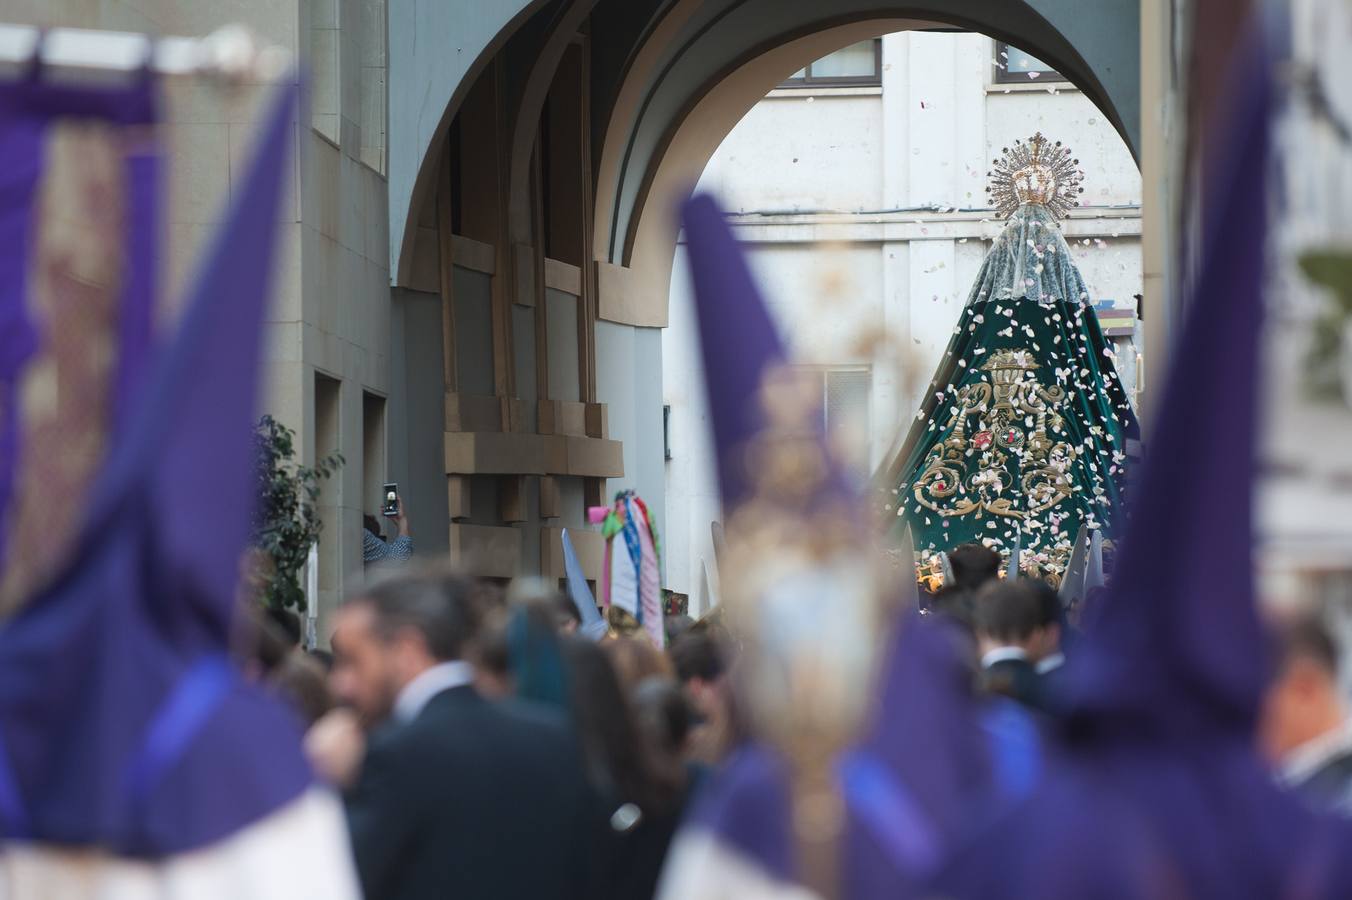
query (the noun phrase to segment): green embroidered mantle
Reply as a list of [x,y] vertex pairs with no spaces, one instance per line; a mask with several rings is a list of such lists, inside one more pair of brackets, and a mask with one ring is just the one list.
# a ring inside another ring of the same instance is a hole
[[981,541],[1006,555],[1017,543],[1021,548],[1021,570],[1058,583],[1081,523],[1111,532],[1121,505],[1128,435],[1138,435],[1134,413],[1114,369],[1112,352],[1088,303],[1088,293],[1054,217],[1040,204],[1026,203],[1011,217],[984,262],[924,404],[906,442],[891,504],[900,522],[908,523],[923,566],[932,565],[936,553],[969,541]]

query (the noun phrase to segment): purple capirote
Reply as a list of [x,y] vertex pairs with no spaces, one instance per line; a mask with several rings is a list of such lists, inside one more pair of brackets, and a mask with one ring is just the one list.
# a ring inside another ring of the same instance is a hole
[[[299,722],[279,701],[242,679],[227,656],[240,560],[248,539],[254,491],[252,431],[260,382],[262,321],[270,293],[279,209],[295,125],[296,84],[287,84],[267,114],[252,163],[233,191],[231,207],[195,279],[180,325],[143,371],[129,376],[134,389],[95,485],[71,560],[0,632],[0,831],[6,839],[103,848],[122,855],[154,859],[208,845],[262,818],[301,794],[313,778],[301,750]],[[2,171],[29,164],[38,144],[5,140]],[[87,115],[93,100],[72,90],[64,114]],[[2,197],[0,225],[6,224],[14,197]],[[150,238],[139,233],[131,243],[144,246]]]

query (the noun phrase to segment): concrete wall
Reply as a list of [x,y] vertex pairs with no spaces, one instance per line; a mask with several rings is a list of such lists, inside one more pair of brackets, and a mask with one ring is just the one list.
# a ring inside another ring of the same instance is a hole
[[405,238],[405,224],[413,197],[430,195],[435,177],[421,171],[458,90],[468,86],[470,75],[490,47],[495,45],[509,23],[525,10],[542,4],[523,0],[435,0],[389,0],[389,46],[399,50],[389,58],[389,133],[399,137],[390,143],[389,162],[388,221],[394,224],[389,237],[389,255],[397,275]]
[[[794,91],[777,91],[749,111],[725,143],[701,179],[700,188],[718,193],[730,212],[763,211],[857,211],[878,209],[883,179],[881,90],[876,88],[841,89],[819,104],[815,96]],[[779,138],[773,141],[763,138],[767,131]]]
[[[366,465],[365,394],[388,399],[392,386],[390,359],[390,302],[385,181],[368,152],[373,135],[363,133],[363,85],[372,65],[383,63],[383,5],[369,0],[302,0],[298,9],[300,59],[325,69],[337,81],[329,95],[337,133],[302,121],[300,168],[301,190],[301,362],[289,369],[283,391],[299,391],[309,402],[301,432],[301,450],[308,462],[316,457],[315,434],[313,391],[315,378],[322,375],[337,382],[339,414],[335,447],[346,462],[322,494],[325,531],[319,546],[321,584],[319,633],[324,636],[326,616],[339,601],[344,584],[361,573],[361,520],[363,512],[378,513],[378,491],[386,476]],[[315,43],[325,32],[316,24],[331,24],[337,16],[337,42]],[[382,44],[375,56],[369,45]]]
[[663,390],[666,403],[671,407],[670,426],[673,454],[665,463],[666,529],[664,533],[667,587],[689,595],[691,613],[698,616],[707,600],[700,592],[700,574],[705,560],[711,568],[715,560],[710,524],[722,518],[716,466],[704,375],[696,340],[697,324],[690,294],[688,262],[684,245],[677,250],[670,306],[670,323],[663,336]]
[[[825,368],[866,367],[871,371],[870,432],[861,453],[873,467],[882,463],[917,407],[992,239],[1002,227],[985,202],[986,170],[1004,146],[1039,129],[1074,148],[1086,173],[1085,205],[1063,227],[1093,297],[1128,302],[1141,291],[1139,174],[1126,146],[1108,121],[1082,94],[1062,82],[996,84],[994,42],[978,34],[902,32],[883,37],[882,88],[779,89],[755,106],[725,140],[699,180],[731,211],[735,234],[751,248],[750,261],[796,361]],[[667,463],[668,586],[698,601],[703,559],[713,560],[709,523],[720,516],[684,254],[678,254],[670,295],[671,321],[664,337],[664,391],[672,410],[673,459]],[[1131,386],[1135,353],[1125,353],[1124,377]]]
[[661,329],[635,327],[599,321],[596,333],[597,399],[608,406],[609,438],[623,442],[624,476],[606,480],[607,502],[619,491],[633,489],[644,499],[662,535],[667,533],[667,517],[663,435],[663,339]]
[[392,346],[398,348],[391,361],[392,389],[387,415],[391,480],[398,482],[409,501],[409,513],[416,549],[437,556],[445,552],[449,538],[444,450],[445,414],[444,390],[439,376],[443,365],[441,332],[442,324],[441,301],[439,295],[403,289],[393,289],[391,305]]

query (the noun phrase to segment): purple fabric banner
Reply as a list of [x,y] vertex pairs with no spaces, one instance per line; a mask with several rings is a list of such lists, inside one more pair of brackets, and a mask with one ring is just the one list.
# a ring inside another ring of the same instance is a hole
[[[295,85],[286,85],[265,117],[254,161],[234,187],[231,208],[200,268],[173,339],[147,359],[149,315],[125,304],[126,292],[153,292],[153,276],[122,268],[112,332],[138,356],[126,367],[104,373],[123,393],[109,392],[109,409],[121,403],[70,553],[0,633],[0,761],[8,763],[32,840],[69,845],[92,845],[131,857],[158,858],[210,844],[234,833],[296,798],[311,781],[294,716],[270,695],[213,662],[228,653],[239,561],[246,545],[253,497],[252,429],[260,377],[261,332],[275,255],[278,205],[295,125]],[[0,136],[11,133],[2,116],[41,105],[54,120],[105,108],[107,122],[145,121],[149,86],[139,86],[116,97],[26,84],[0,90]],[[155,201],[136,191],[122,206],[134,228],[126,255],[138,260],[153,255]],[[132,184],[154,185],[154,160],[133,163]],[[26,835],[8,820],[0,828],[6,838]],[[0,203],[0,224],[13,211]]]
[[155,302],[154,256],[160,194],[158,148],[148,134],[156,112],[149,78],[121,88],[75,89],[34,78],[0,86],[0,348],[0,573],[0,613],[13,609],[50,576],[69,549],[115,421],[130,403],[138,372],[150,353],[150,330]]

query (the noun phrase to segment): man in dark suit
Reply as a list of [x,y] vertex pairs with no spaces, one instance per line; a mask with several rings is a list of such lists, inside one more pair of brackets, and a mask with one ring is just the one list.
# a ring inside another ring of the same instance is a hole
[[1275,673],[1265,695],[1259,726],[1260,744],[1276,768],[1277,780],[1315,809],[1352,817],[1352,718],[1338,680],[1339,656],[1337,642],[1317,616],[1302,614],[1277,624]]
[[1032,708],[1041,708],[1043,704],[1040,681],[1035,664],[1042,654],[1049,636],[1043,622],[1042,604],[1036,591],[1021,579],[1012,581],[991,581],[976,593],[974,608],[975,630],[981,655],[982,683],[987,692],[1004,695]]
[[594,806],[577,743],[563,719],[544,709],[485,700],[473,687],[473,667],[463,658],[479,622],[470,582],[455,575],[402,576],[375,585],[349,601],[337,615],[339,690],[367,723],[382,723],[372,733],[359,777],[347,800],[351,837],[363,888],[369,900],[441,900],[445,898],[580,898],[586,896]]

